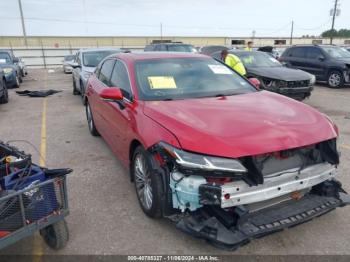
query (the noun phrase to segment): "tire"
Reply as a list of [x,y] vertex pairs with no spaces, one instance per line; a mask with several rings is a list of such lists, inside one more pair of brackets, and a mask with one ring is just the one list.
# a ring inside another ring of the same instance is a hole
[[16,77],[16,82],[14,86],[15,88],[19,88],[20,86],[20,81],[18,76],[16,73],[15,79]]
[[73,76],[73,95],[79,95],[80,94],[76,87],[76,84]]
[[141,208],[146,215],[151,218],[161,218],[163,213],[162,209],[162,205],[163,185],[161,177],[155,173],[151,173],[151,161],[149,153],[141,146],[138,146],[134,152],[132,160],[131,170],[134,181],[136,194]]
[[44,240],[47,245],[51,248],[57,250],[61,249],[65,247],[69,239],[69,232],[67,224],[65,220],[62,220],[45,228],[39,231]]
[[88,102],[86,102],[86,107],[85,105],[86,110],[86,114],[88,125],[89,130],[92,136],[100,136],[100,135],[95,125],[91,108]]
[[344,78],[343,74],[339,71],[333,70],[335,71],[331,71],[328,76],[327,83],[331,88],[341,88],[344,84]]
[[6,84],[4,80],[0,80],[0,85],[2,85],[4,90],[4,93],[2,97],[0,97],[0,104],[4,104],[8,103],[9,99],[8,92],[8,88],[7,90]]
[[85,89],[83,85],[82,81],[80,81],[80,87],[81,93],[80,91],[83,105],[86,105],[85,96]]

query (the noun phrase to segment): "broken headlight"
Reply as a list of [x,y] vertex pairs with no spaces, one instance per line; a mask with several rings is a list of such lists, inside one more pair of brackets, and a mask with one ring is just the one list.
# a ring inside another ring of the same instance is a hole
[[208,176],[223,176],[226,174],[231,174],[242,175],[243,173],[247,173],[247,169],[243,166],[239,160],[228,158],[217,157],[192,153],[176,148],[168,144],[161,142],[159,145],[167,156],[171,158],[176,167],[181,171],[188,174],[200,173],[202,172],[207,173]]
[[267,88],[280,88],[287,87],[287,82],[282,80],[276,80],[265,78],[263,79],[263,83],[266,89]]

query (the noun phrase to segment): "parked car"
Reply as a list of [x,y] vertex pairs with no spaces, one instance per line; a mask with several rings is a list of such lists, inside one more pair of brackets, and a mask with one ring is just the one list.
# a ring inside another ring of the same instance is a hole
[[9,98],[8,93],[8,91],[6,85],[6,81],[5,76],[3,70],[2,71],[0,67],[0,104],[3,104],[8,103]]
[[210,46],[205,46],[200,49],[200,53],[202,54],[211,56],[213,53],[218,52],[224,50],[229,50],[229,48],[225,46],[215,45],[208,45]]
[[289,48],[284,52],[280,58],[280,61],[284,63],[289,67],[296,68],[306,71],[316,76],[316,81],[326,81],[331,88],[340,88],[346,83],[350,83],[350,53],[343,48],[331,45],[297,45]]
[[[261,84],[260,87],[263,89],[274,92],[291,97],[298,100],[302,100],[310,96],[315,82],[315,76],[301,70],[289,68],[284,66],[277,60],[265,52],[255,51],[229,50],[229,52],[239,57],[246,68],[247,73],[246,77],[250,78],[253,77],[259,79]],[[221,57],[221,52],[217,52],[213,54],[213,58],[220,59]]]
[[72,64],[74,62],[76,55],[68,55],[66,56],[65,56],[62,62],[63,63],[62,68],[63,66],[63,72],[66,73],[72,73],[73,69]]
[[21,82],[22,82],[22,77],[20,68],[18,64],[19,60],[18,58],[13,56],[13,55],[10,51],[6,50],[0,50],[0,69],[2,69],[5,76],[5,81],[7,88],[14,87],[18,88],[19,87]]
[[170,217],[182,231],[207,239],[217,246],[233,249],[248,242],[254,238],[305,222],[349,203],[349,199],[336,178],[339,157],[337,146],[338,128],[328,117],[307,105],[268,91],[258,91],[247,79],[210,57],[198,54],[172,53],[154,53],[137,54],[115,54],[103,60],[89,79],[86,94],[86,110],[88,126],[92,135],[101,135],[129,171],[141,208],[146,215],[153,218]]
[[151,44],[146,46],[144,50],[145,51],[152,51],[171,52],[182,52],[197,53],[198,51],[193,45],[180,43],[159,43],[155,44]]
[[121,49],[111,49],[95,48],[93,49],[80,49],[77,53],[74,62],[70,64],[73,68],[72,74],[73,76],[73,95],[81,95],[84,101],[86,85],[88,79],[102,59],[111,54],[121,52]]
[[22,58],[18,58],[19,62],[18,60],[18,63],[17,63],[20,69],[20,73],[22,77],[24,77],[28,74],[27,67],[24,60]]

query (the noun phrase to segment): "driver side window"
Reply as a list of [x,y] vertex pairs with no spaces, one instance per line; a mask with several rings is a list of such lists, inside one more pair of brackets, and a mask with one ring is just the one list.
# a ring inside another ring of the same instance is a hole
[[110,81],[111,75],[115,62],[115,60],[109,59],[102,64],[101,69],[98,76],[99,80],[105,84],[105,85],[110,86],[111,86]]
[[118,59],[113,70],[112,76],[111,79],[111,86],[120,88],[122,92],[124,97],[130,100],[131,100],[132,96],[131,86],[128,73],[126,68],[124,64],[120,61]]

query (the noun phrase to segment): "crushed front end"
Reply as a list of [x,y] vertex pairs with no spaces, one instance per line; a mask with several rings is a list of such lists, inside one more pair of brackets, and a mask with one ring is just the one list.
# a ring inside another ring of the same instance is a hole
[[347,205],[350,201],[349,197],[336,179],[339,160],[335,138],[309,146],[254,156],[249,156],[235,159],[207,156],[181,150],[164,143],[160,143],[150,149],[158,163],[156,169],[161,170],[165,184],[165,215],[174,221],[179,229],[185,232],[204,239],[218,247],[233,250],[255,238],[305,222],[339,207]]
[[315,78],[313,75],[312,78],[307,80],[287,81],[283,80],[279,80],[267,78],[262,78],[261,84],[263,89],[293,98],[297,100],[302,100],[306,98],[311,96],[311,93],[313,89],[313,86],[315,82]]

